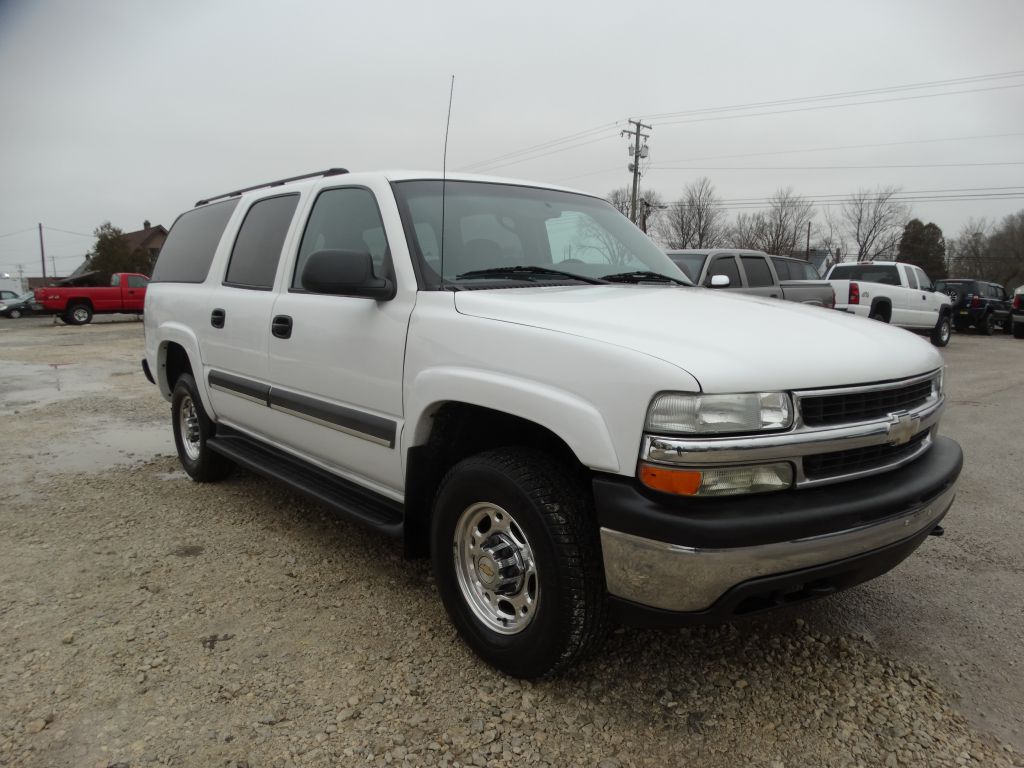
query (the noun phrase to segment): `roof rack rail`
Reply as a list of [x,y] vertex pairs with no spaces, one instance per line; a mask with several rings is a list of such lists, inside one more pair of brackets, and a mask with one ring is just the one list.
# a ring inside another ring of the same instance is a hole
[[255,185],[231,192],[202,199],[195,203],[195,207],[205,205],[213,201],[232,197],[236,197],[246,192],[269,187],[273,187],[296,181],[312,178],[321,177],[326,177],[350,173],[347,169],[338,167],[301,175]]

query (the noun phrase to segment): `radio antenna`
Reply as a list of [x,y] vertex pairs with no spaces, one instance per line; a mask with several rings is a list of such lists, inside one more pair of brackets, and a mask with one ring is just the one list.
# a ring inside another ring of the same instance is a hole
[[440,275],[442,286],[444,282],[444,266],[443,257],[445,237],[445,214],[446,182],[446,168],[447,148],[454,88],[455,75],[453,74],[451,78],[450,91],[445,133],[443,154],[442,171],[442,201],[441,224],[440,251],[440,265],[441,271]]

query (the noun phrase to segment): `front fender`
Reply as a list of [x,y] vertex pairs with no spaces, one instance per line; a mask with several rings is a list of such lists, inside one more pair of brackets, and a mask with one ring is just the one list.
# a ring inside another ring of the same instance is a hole
[[565,442],[583,465],[597,470],[618,473],[620,466],[607,424],[599,410],[591,403],[570,392],[531,380],[472,368],[444,366],[423,370],[414,378],[411,390],[415,395],[408,404],[407,427],[403,435],[403,454],[410,446],[423,444],[428,439],[431,428],[431,416],[442,403],[455,401],[488,408],[529,420],[549,429]]

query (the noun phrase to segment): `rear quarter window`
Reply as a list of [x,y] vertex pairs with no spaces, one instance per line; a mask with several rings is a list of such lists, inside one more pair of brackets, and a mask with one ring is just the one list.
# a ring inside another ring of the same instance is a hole
[[181,214],[171,228],[154,268],[151,283],[200,283],[204,282],[225,227],[239,200],[225,200],[224,202],[198,208]]
[[217,247],[230,217],[238,203],[237,198],[191,210],[181,215],[173,225],[161,250],[150,282],[201,283],[205,281]]

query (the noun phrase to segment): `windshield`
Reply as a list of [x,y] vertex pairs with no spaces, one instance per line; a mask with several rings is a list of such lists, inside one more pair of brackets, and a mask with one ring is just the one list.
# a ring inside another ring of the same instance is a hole
[[[593,197],[552,190],[481,182],[447,181],[445,193],[443,266],[440,245],[442,184],[440,180],[397,182],[395,187],[403,204],[406,230],[414,235],[422,274],[430,287],[438,287],[443,274],[444,284],[470,288],[488,280],[523,283],[572,282],[575,275],[592,281],[628,272],[660,274],[678,281],[687,281],[680,271],[660,249],[612,206]],[[513,267],[526,267],[530,270],[509,270]]]
[[694,253],[668,253],[669,257],[686,275],[695,284],[698,280],[705,261],[708,254]]

